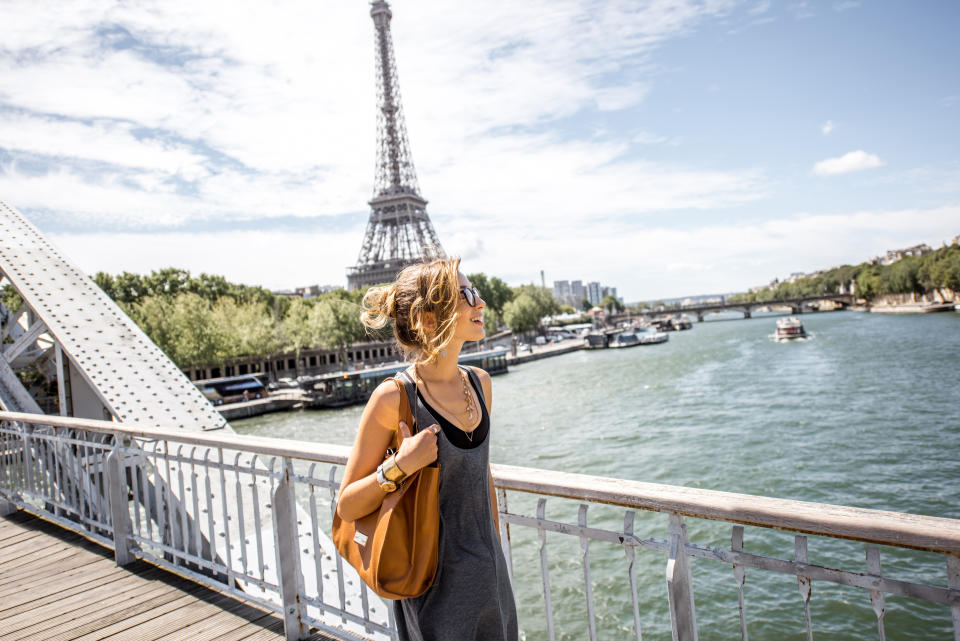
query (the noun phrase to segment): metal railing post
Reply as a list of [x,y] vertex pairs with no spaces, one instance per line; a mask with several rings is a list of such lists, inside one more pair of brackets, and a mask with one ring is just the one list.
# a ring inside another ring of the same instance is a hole
[[669,529],[669,554],[666,570],[667,586],[673,641],[698,641],[698,634],[696,622],[691,571],[686,547],[687,539],[686,528],[682,517],[677,514],[670,514]]
[[108,456],[106,461],[107,465],[106,473],[107,487],[106,491],[108,496],[113,530],[113,536],[116,565],[121,566],[127,565],[135,560],[130,545],[130,538],[132,534],[132,528],[129,512],[128,492],[126,480],[123,470],[122,456],[120,451],[121,443],[118,437],[114,450]]
[[290,458],[283,457],[283,476],[277,485],[272,498],[276,552],[278,568],[278,582],[282,601],[285,638],[289,641],[304,639],[309,635],[309,629],[304,623],[304,582],[301,570],[298,540],[297,517],[293,478],[293,467]]
[[[960,556],[953,554],[947,554],[946,559],[948,582],[949,589],[960,590]],[[954,637],[955,641],[960,641],[960,604],[953,604],[951,608],[954,628]]]

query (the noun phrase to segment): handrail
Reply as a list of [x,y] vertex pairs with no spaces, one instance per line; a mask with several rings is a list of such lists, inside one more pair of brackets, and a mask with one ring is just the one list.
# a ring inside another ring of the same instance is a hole
[[[928,551],[960,555],[960,520],[947,518],[734,493],[498,464],[492,467],[495,486],[501,489],[596,502],[650,511],[675,513],[685,516]],[[246,450],[265,455],[295,457],[301,460],[344,465],[351,449],[345,446],[241,435],[188,432],[176,429],[144,428],[107,421],[0,411],[0,420],[87,430],[150,439],[167,439],[190,444]]]
[[129,437],[153,440],[175,440],[180,443],[204,446],[248,450],[255,453],[271,456],[292,457],[308,461],[345,465],[350,451],[349,447],[330,444],[321,444],[295,440],[232,434],[224,431],[189,432],[178,428],[148,427],[132,426],[110,421],[69,417],[8,412],[0,411],[0,421],[4,420],[64,428],[78,428],[99,433],[124,435]]

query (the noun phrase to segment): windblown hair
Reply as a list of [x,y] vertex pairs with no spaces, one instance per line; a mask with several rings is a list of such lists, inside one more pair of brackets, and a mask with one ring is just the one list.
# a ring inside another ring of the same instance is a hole
[[[369,329],[382,329],[392,320],[395,338],[403,352],[405,359],[424,364],[432,363],[439,357],[440,353],[452,339],[456,326],[459,295],[459,258],[446,258],[408,266],[401,271],[393,283],[368,290],[362,301],[363,311],[359,320]],[[427,312],[437,321],[435,327],[429,330],[424,323]]]

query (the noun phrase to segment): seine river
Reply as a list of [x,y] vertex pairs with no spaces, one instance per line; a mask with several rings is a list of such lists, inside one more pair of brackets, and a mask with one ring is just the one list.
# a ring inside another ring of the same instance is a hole
[[[960,515],[960,313],[900,316],[838,312],[802,316],[812,340],[780,344],[771,340],[775,318],[710,320],[670,336],[669,343],[618,350],[582,351],[517,366],[493,380],[494,398],[492,456],[494,462],[685,486],[955,518]],[[805,639],[804,616],[796,578],[748,569],[745,595],[751,639]],[[557,639],[587,639],[581,550],[578,538],[556,534],[548,537]],[[599,639],[626,639],[632,637],[632,616],[623,550],[594,541],[590,550]],[[865,591],[814,581],[811,605],[813,628],[817,638],[852,640],[876,637],[876,619]],[[276,414],[231,423],[241,433],[351,445],[362,407],[338,410]],[[693,574],[701,640],[740,638],[736,585],[729,565],[694,559]],[[536,533],[513,530],[514,561],[521,626],[527,639],[546,639]],[[952,639],[950,608],[888,595],[885,620],[888,639]],[[642,549],[636,553],[643,639],[670,639],[663,555]],[[882,549],[884,574],[945,585],[946,574],[942,556]],[[863,544],[809,537],[810,562],[865,572]],[[746,528],[745,550],[792,559],[793,535],[756,528]],[[730,548],[730,526],[690,519],[687,526],[693,542]],[[641,512],[635,529],[640,536],[666,538],[666,517]],[[614,529],[622,526],[623,512],[604,506],[590,507],[590,523]],[[575,505],[551,499],[546,516],[577,519]],[[534,501],[511,494],[511,511],[534,510]]]

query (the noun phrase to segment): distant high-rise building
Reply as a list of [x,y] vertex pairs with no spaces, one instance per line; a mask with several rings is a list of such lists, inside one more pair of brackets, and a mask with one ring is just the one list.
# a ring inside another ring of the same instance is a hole
[[580,280],[574,280],[570,282],[571,292],[571,296],[575,299],[576,303],[572,306],[579,309],[583,299],[587,298],[586,290]]
[[595,281],[587,284],[587,299],[594,305],[598,305],[603,298],[601,284]]

